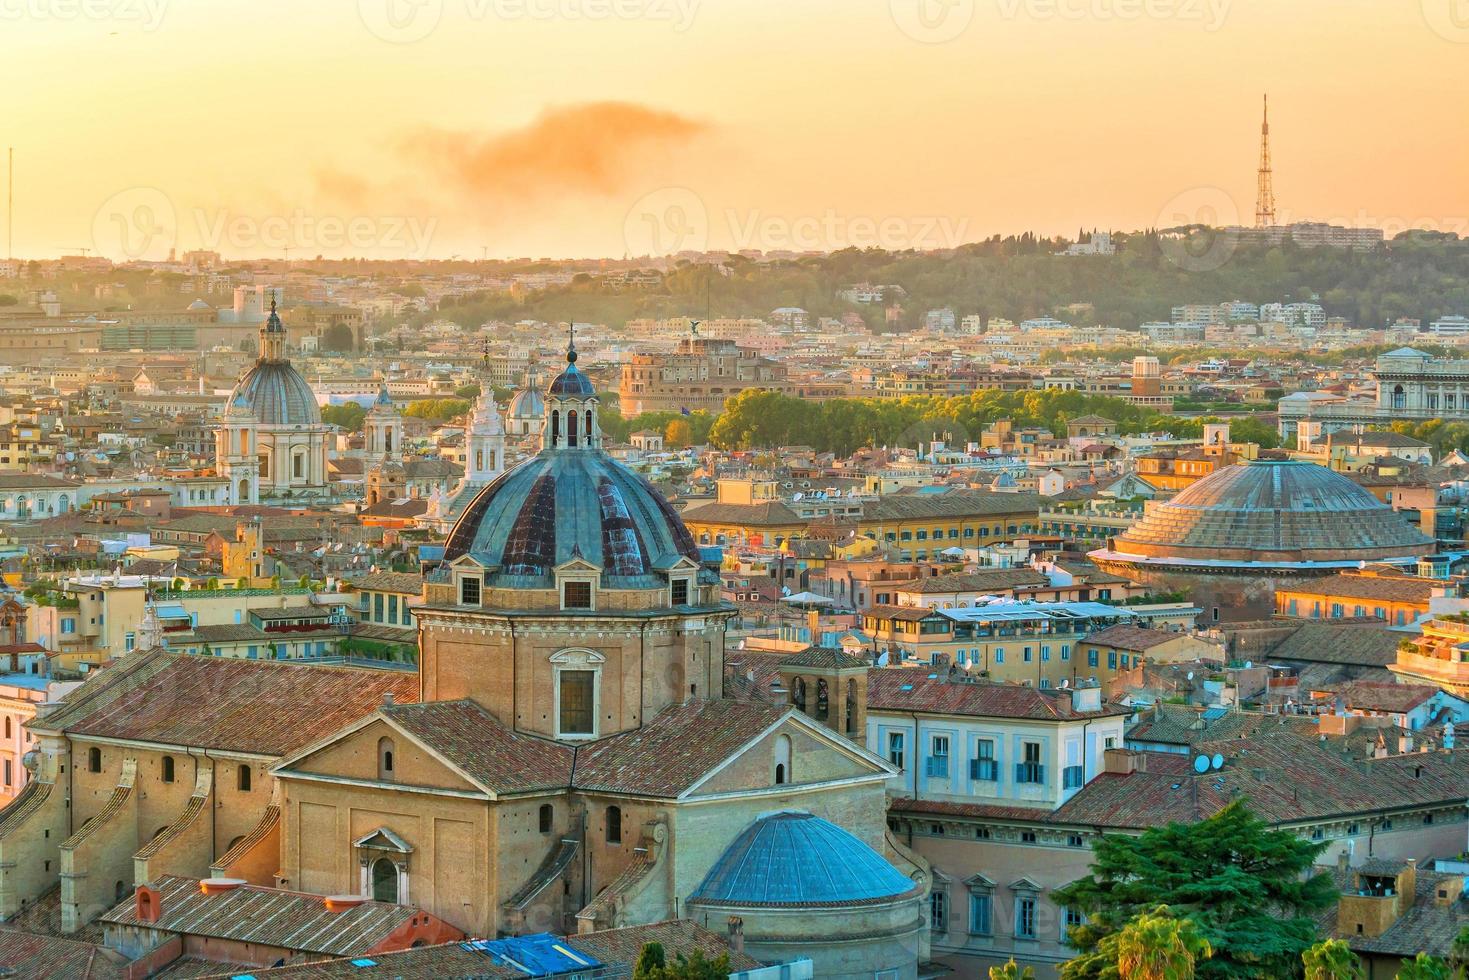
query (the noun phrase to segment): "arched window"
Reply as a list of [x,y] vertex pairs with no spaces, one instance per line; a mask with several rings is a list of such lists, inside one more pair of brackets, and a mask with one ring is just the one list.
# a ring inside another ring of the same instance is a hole
[[560,435],[560,414],[559,410],[553,410],[551,414],[551,437],[550,444],[553,448],[558,444]]
[[395,779],[394,758],[394,742],[385,736],[378,741],[378,779],[387,781]]
[[606,811],[605,819],[606,825],[606,843],[611,844],[620,844],[622,840],[622,813],[619,806],[609,806]]
[[95,773],[101,772],[102,768],[101,748],[91,747],[88,753],[88,768],[90,772]]
[[247,480],[242,479],[239,484],[238,496],[241,502],[248,502],[250,496],[249,489],[249,485]]
[[165,756],[162,760],[162,781],[166,783],[171,783],[175,781],[175,764],[172,756]]
[[293,457],[293,477],[300,478],[304,477],[305,459],[304,453],[297,452]]
[[1392,392],[1392,408],[1397,409],[1404,409],[1406,405],[1405,391],[1402,385],[1394,385]]
[[779,735],[776,740],[774,756],[775,760],[774,771],[774,783],[778,785],[788,783],[791,777],[791,756],[792,750],[790,737],[786,735]]
[[592,412],[589,408],[585,413],[585,438],[589,446],[592,440],[593,430]]
[[575,448],[577,445],[578,431],[578,414],[574,411],[567,412],[567,444],[569,448]]
[[240,792],[250,792],[252,784],[252,773],[249,766],[243,764],[237,767],[237,787]]
[[371,878],[372,898],[376,901],[397,904],[399,892],[398,870],[396,865],[391,859],[384,857],[373,862],[371,870]]
[[554,813],[552,804],[542,804],[539,809],[538,820],[539,832],[543,834],[551,833]]

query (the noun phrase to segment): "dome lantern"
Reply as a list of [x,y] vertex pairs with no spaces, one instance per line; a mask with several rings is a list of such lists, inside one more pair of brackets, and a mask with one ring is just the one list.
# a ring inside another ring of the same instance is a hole
[[574,343],[574,322],[569,327],[570,334],[566,358],[568,366],[550,383],[545,396],[545,423],[542,434],[542,449],[555,451],[566,450],[600,450],[601,436],[597,411],[598,399],[591,380],[576,367],[578,356]]

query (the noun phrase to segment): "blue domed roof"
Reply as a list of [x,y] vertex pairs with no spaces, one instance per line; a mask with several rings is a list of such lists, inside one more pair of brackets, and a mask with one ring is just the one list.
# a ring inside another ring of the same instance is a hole
[[444,558],[449,561],[466,554],[486,565],[500,567],[491,580],[502,587],[548,588],[554,568],[578,557],[602,568],[604,587],[651,588],[663,583],[655,571],[686,557],[699,564],[701,557],[693,538],[666,498],[642,478],[598,451],[544,451],[497,478],[470,503],[449,535]]
[[544,403],[541,393],[533,386],[527,386],[516,393],[508,403],[507,414],[510,418],[532,420],[539,420],[544,418]]
[[258,361],[237,385],[230,397],[231,405],[242,395],[262,425],[315,425],[321,423],[320,410],[314,393],[306,381],[287,361]]
[[919,886],[853,834],[810,813],[784,812],[763,817],[744,830],[713,866],[704,880],[690,897],[690,903],[737,905],[850,905],[896,898],[912,892]]
[[575,364],[569,364],[565,370],[555,378],[548,389],[548,393],[553,396],[588,397],[595,395],[595,390],[589,378],[577,369]]

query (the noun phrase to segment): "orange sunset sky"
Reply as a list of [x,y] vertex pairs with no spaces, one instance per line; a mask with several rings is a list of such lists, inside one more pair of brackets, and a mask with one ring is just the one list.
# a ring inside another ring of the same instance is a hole
[[1469,0],[356,0],[0,0],[0,73],[10,94],[0,145],[15,146],[14,255],[30,258],[94,249],[115,259],[163,257],[168,248],[214,248],[233,258],[255,255],[413,257],[619,256],[683,248],[838,248],[849,244],[930,247],[1027,230],[1072,235],[1081,226],[1126,230],[1189,220],[1252,221],[1261,93],[1270,92],[1276,194],[1282,219],[1469,230]]

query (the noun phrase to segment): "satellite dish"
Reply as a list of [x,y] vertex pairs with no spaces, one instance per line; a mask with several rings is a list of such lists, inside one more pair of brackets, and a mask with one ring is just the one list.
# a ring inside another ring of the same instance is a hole
[[796,492],[793,497],[793,501],[798,501],[803,500],[804,494],[800,492]]
[[1190,671],[1186,674],[1186,680],[1192,681],[1194,678],[1194,672]]
[[1212,769],[1217,770],[1221,769],[1224,762],[1224,757],[1220,754],[1216,753],[1211,758],[1210,762]]
[[1194,760],[1194,768],[1196,772],[1203,773],[1209,770],[1211,762],[1209,756],[1201,755]]

